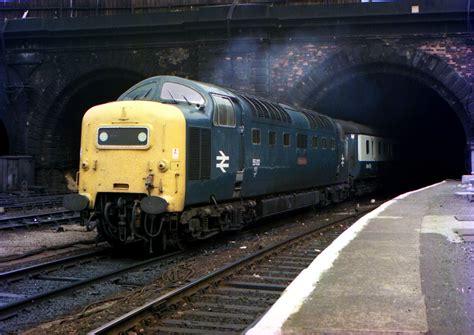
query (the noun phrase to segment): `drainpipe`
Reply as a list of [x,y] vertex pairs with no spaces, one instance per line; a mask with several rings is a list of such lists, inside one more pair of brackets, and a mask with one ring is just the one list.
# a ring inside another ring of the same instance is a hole
[[467,144],[470,151],[470,165],[471,175],[474,175],[474,138],[473,138],[469,140]]
[[5,37],[5,32],[8,19],[4,19],[4,21],[1,28],[0,36],[1,42],[0,47],[1,45],[0,56],[0,62],[2,63],[3,67],[1,70],[1,74],[4,79],[3,86],[4,87],[0,87],[1,91],[2,90],[7,103],[9,104],[9,101],[8,96],[6,92],[6,87],[8,87],[9,83],[9,79],[7,67],[7,58],[6,54]]
[[[231,41],[231,28],[230,26],[232,18],[235,8],[239,3],[239,0],[234,0],[232,4],[229,9],[226,20],[227,36],[229,45],[230,47]],[[229,53],[230,57],[231,74],[231,78],[235,78],[235,71],[234,67],[235,67],[234,59],[234,55],[233,55]]]
[[229,9],[226,20],[227,36],[229,40],[231,36],[230,25],[235,8],[239,3],[239,0],[234,0],[232,4]]

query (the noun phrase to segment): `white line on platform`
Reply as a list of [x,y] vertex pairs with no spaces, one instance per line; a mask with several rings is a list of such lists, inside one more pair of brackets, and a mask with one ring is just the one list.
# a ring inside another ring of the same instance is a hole
[[278,335],[282,333],[281,329],[286,320],[300,309],[304,301],[315,289],[322,274],[332,267],[339,254],[358,234],[367,224],[369,220],[376,217],[387,208],[398,200],[401,200],[412,194],[443,184],[445,181],[413,191],[408,192],[386,202],[371,212],[361,218],[344,232],[313,261],[307,268],[303,270],[287,288],[282,295],[277,301],[255,326],[246,332],[246,335],[256,335],[267,334]]

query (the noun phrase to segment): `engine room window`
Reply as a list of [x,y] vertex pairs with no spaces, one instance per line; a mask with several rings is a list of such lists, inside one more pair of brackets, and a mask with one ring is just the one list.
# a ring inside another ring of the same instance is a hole
[[214,125],[218,126],[229,127],[235,127],[236,123],[235,117],[235,113],[232,102],[228,98],[214,95],[213,98],[216,104],[216,110],[214,114]]
[[288,147],[289,145],[290,147],[290,134],[286,133],[283,133],[283,145]]
[[299,134],[297,134],[297,148],[299,148],[303,149],[307,148],[307,135]]
[[313,136],[312,139],[312,146],[313,148],[317,148],[318,146],[318,138],[315,136]]
[[327,147],[327,142],[326,138],[323,137],[321,140],[321,143],[322,149],[326,149]]
[[256,144],[256,145],[261,143],[260,134],[260,130],[258,129],[252,129],[252,144]]
[[151,82],[138,87],[129,92],[124,96],[119,99],[120,100],[144,100],[149,101],[153,100],[156,86],[156,82]]
[[205,101],[204,99],[198,92],[191,88],[180,84],[169,82],[165,82],[162,87],[160,98],[165,100],[169,100],[177,102],[183,102],[195,104],[200,105],[204,105]]
[[330,140],[331,150],[335,150],[336,148],[336,144],[334,139],[332,139]]
[[272,131],[269,131],[269,145],[275,145],[276,143],[276,132]]

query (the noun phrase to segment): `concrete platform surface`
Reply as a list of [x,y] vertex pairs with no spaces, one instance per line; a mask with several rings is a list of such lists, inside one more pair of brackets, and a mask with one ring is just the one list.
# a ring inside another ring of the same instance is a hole
[[402,195],[384,204],[355,223],[326,249],[297,277],[273,306],[247,334],[396,334],[474,334],[474,244],[472,240],[474,233],[474,204],[454,194],[458,189],[458,182],[447,181]]

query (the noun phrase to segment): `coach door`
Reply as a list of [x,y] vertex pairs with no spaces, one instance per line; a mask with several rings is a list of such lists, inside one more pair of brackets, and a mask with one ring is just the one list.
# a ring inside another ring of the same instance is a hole
[[213,132],[213,153],[215,161],[213,168],[214,170],[215,179],[218,184],[216,188],[220,199],[228,199],[234,197],[240,197],[240,186],[243,176],[241,172],[242,168],[241,123],[240,106],[233,101],[232,98],[222,95],[212,94],[215,104],[215,108],[213,118],[214,131]]

